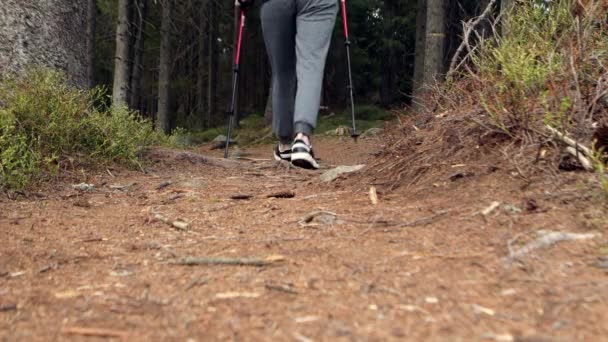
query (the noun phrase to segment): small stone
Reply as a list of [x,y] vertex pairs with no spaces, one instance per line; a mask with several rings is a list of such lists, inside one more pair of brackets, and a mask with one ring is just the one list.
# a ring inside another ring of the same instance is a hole
[[351,135],[351,130],[349,127],[343,126],[339,126],[335,131],[335,135],[340,136],[347,136]]
[[604,257],[602,257],[598,259],[594,264],[595,267],[603,269],[608,269],[608,258]]
[[336,179],[343,174],[352,173],[359,171],[365,167],[365,165],[356,165],[354,166],[340,166],[326,172],[322,174],[320,178],[324,182],[331,182]]
[[[220,149],[225,147],[228,140],[229,139],[225,136],[223,135],[219,135],[214,139],[212,141],[212,149]],[[231,145],[233,145],[237,144],[237,141],[233,139],[231,139],[230,142]]]
[[87,200],[83,198],[81,198],[77,200],[73,203],[75,205],[73,206],[84,208],[89,208],[91,207],[91,203]]
[[371,128],[367,130],[361,135],[361,138],[377,137],[384,133],[384,129],[380,128]]
[[94,191],[95,187],[93,184],[82,183],[78,184],[72,185],[72,188],[79,191],[86,192]]
[[514,205],[508,204],[503,207],[503,208],[505,212],[512,214],[517,214],[522,212],[522,209],[521,209]]

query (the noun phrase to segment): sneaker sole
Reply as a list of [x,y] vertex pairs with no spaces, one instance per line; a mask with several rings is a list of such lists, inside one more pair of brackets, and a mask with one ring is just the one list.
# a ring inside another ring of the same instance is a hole
[[315,160],[309,153],[303,152],[297,152],[299,153],[294,153],[292,154],[291,163],[295,166],[306,169],[318,169],[319,165]]
[[290,162],[291,160],[291,158],[281,158],[280,156],[275,153],[273,153],[273,158],[274,156],[275,161],[285,161]]

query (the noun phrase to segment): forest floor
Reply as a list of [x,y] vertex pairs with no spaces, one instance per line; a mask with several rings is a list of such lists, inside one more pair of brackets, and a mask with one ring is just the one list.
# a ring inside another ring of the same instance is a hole
[[[290,169],[269,160],[270,145],[246,149],[250,154],[235,167],[225,167],[176,158],[158,158],[148,165],[145,173],[121,169],[76,172],[26,198],[0,200],[0,341],[92,340],[205,341],[217,340],[344,341],[426,340],[459,341],[601,341],[608,336],[608,245],[606,213],[600,199],[580,186],[592,173],[569,173],[559,178],[541,180],[527,186],[507,170],[468,173],[469,165],[451,165],[452,174],[436,175],[434,181],[387,189],[365,170],[326,184],[319,176],[332,166],[367,164],[382,147],[382,137],[363,139],[356,143],[344,138],[323,137],[314,144],[325,168],[317,172]],[[242,265],[181,265],[188,257],[207,262],[236,262]],[[203,145],[195,152],[219,157],[221,152]],[[378,204],[370,203],[370,186],[378,187]],[[75,189],[72,185],[84,182],[95,186],[87,191]],[[293,198],[267,197],[282,192],[293,192]],[[553,234],[549,231],[577,234]]]

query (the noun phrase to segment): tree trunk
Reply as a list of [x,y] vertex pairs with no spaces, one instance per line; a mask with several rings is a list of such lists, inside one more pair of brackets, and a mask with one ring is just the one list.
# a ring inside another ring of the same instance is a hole
[[427,5],[426,0],[418,0],[417,3],[416,32],[415,58],[414,75],[414,83],[413,87],[414,103],[415,105],[415,98],[419,97],[421,94],[423,83],[425,52],[426,30],[426,19]]
[[444,66],[445,30],[445,0],[427,0],[427,10],[424,67],[423,86],[429,86],[433,85],[437,82],[442,80],[444,71]]
[[87,69],[88,87],[92,89],[95,85],[94,70],[95,48],[96,19],[97,7],[96,0],[89,0],[87,10],[87,36],[88,40],[87,45]]
[[417,31],[415,73],[414,100],[414,108],[419,109],[423,107],[424,98],[430,87],[443,79],[444,67],[444,55],[446,35],[445,24],[445,0],[418,0],[418,4]]
[[207,20],[208,10],[207,3],[213,0],[201,0],[199,6],[199,21],[198,44],[198,50],[197,54],[198,58],[197,74],[196,105],[195,111],[197,115],[201,115],[204,119],[203,121],[206,128],[210,128],[210,123],[206,115],[206,99],[207,71],[207,53],[206,53],[208,42],[207,36],[209,27],[207,24]]
[[129,20],[129,0],[118,0],[118,17],[116,31],[116,45],[114,71],[113,92],[112,100],[114,105],[128,105],[130,69],[130,62],[129,57],[130,53]]
[[85,88],[88,84],[88,70],[89,59],[87,55],[88,36],[82,32],[87,32],[88,26],[88,1],[72,1],[58,0],[36,1],[12,0],[2,0],[0,8],[0,78],[10,73],[19,73],[29,66],[41,66],[59,69],[65,72],[71,84]]
[[171,74],[171,61],[172,57],[171,36],[171,23],[173,7],[173,0],[166,0],[162,2],[161,44],[160,49],[159,74],[158,109],[156,126],[159,131],[169,134],[171,129],[171,115],[170,111],[171,105],[171,92],[170,88]]
[[218,68],[219,65],[218,60],[219,59],[217,38],[218,38],[219,23],[218,16],[219,16],[218,5],[216,1],[208,1],[209,10],[208,15],[208,75],[207,98],[207,106],[206,125],[209,127],[217,110]]
[[143,61],[144,39],[144,29],[147,10],[147,0],[138,0],[135,9],[135,18],[134,22],[136,22],[135,33],[136,31],[134,58],[132,69],[131,83],[130,90],[131,88],[130,107],[134,109],[140,109],[141,105],[141,90],[143,86]]

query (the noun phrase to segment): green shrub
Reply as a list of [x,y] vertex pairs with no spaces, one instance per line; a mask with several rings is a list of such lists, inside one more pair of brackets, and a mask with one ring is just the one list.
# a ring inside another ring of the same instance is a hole
[[94,103],[104,97],[105,93],[101,90],[81,91],[68,86],[63,75],[59,72],[44,70],[32,70],[23,77],[5,79],[0,85],[0,188],[17,189],[26,187],[33,181],[41,180],[45,175],[54,174],[59,170],[62,161],[67,159],[97,164],[114,162],[132,166],[138,164],[138,154],[143,147],[163,142],[164,138],[154,132],[151,123],[125,108],[111,108],[105,111],[95,108]]
[[585,16],[575,16],[575,0],[557,0],[539,7],[535,1],[518,3],[511,12],[503,14],[501,25],[503,33],[479,44],[477,53],[472,56],[475,76],[468,78],[482,84],[471,94],[477,99],[481,99],[481,103],[497,126],[517,136],[520,131],[530,132],[538,129],[534,124],[551,123],[565,130],[584,123],[575,117],[577,113],[587,110],[589,98],[593,98],[595,89],[605,64],[608,53],[608,31],[600,0],[586,2]]

